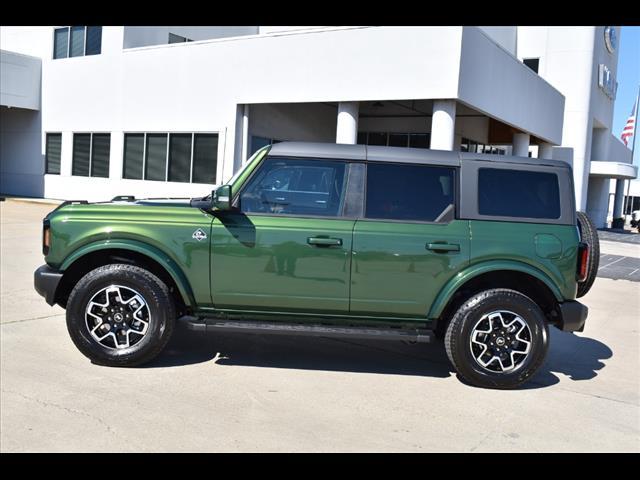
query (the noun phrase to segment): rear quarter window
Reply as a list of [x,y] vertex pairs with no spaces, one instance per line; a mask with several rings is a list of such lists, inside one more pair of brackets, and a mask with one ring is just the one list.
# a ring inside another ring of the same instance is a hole
[[548,172],[487,168],[480,168],[478,175],[478,211],[479,215],[549,219],[559,219],[561,214],[559,184],[557,174]]

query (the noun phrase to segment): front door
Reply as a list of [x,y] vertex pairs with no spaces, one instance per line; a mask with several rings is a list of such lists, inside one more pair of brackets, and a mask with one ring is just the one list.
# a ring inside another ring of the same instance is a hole
[[349,308],[349,281],[351,261],[352,235],[355,220],[344,218],[347,162],[334,160],[277,158],[267,157],[243,187],[235,209],[220,215],[213,221],[211,242],[212,254],[211,284],[214,307],[221,309],[265,311],[347,313]]
[[354,229],[351,289],[351,313],[355,315],[425,318],[438,293],[446,283],[468,264],[470,254],[469,221],[455,219],[455,183],[456,173],[454,167],[369,162],[367,168],[365,218],[357,221]]

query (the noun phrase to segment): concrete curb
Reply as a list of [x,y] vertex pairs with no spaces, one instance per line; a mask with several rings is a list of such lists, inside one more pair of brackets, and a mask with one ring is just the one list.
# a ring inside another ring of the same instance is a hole
[[40,204],[59,205],[64,201],[60,200],[40,198],[18,197],[0,196],[0,200],[8,202],[15,202],[35,204]]

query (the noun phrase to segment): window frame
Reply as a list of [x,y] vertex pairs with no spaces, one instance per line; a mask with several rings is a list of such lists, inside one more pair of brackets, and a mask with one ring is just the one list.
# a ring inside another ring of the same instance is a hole
[[[372,161],[368,161],[365,168],[362,214],[362,218],[357,219],[362,221],[409,224],[443,225],[447,225],[454,221],[459,219],[459,210],[460,168],[452,165],[433,163],[419,163]],[[368,167],[372,164],[376,164],[420,167],[445,168],[452,170],[453,176],[453,193],[454,197],[453,206],[454,211],[448,220],[437,221],[399,219],[394,219],[370,217],[366,217],[368,178]]]
[[[220,185],[219,180],[220,157],[219,153],[221,142],[221,131],[139,131],[123,131],[122,154],[122,168],[120,174],[120,180],[159,182],[182,184],[209,185]],[[216,135],[218,143],[216,151],[215,178],[215,182],[211,184],[198,182],[193,182],[194,155],[195,139],[196,135]],[[190,157],[189,178],[188,182],[175,181],[169,180],[169,171],[170,149],[171,135],[191,135]],[[164,180],[155,180],[146,178],[147,149],[147,135],[166,135],[165,170]],[[142,167],[142,178],[129,178],[125,177],[126,135],[143,135]]]
[[[71,29],[75,26],[73,25],[68,25],[66,26],[54,26],[52,30],[52,53],[51,60],[57,60],[75,58],[80,58],[88,56],[101,55],[102,53],[102,30],[101,30],[99,53],[96,53],[87,55],[86,51],[87,47],[87,36],[89,27],[99,27],[102,29],[101,25],[82,25],[83,31],[83,44],[82,55],[72,56],[70,55],[71,51]],[[56,49],[55,50],[56,31],[59,30],[66,30],[67,34],[67,44],[66,55],[63,57],[55,57]],[[80,27],[80,25],[74,25],[76,26]]]
[[[61,175],[62,167],[62,132],[45,132],[45,175]],[[49,172],[48,150],[49,142],[49,136],[60,136],[60,151],[59,168],[58,166],[59,171],[57,173]]]
[[[367,163],[358,159],[348,159],[328,157],[279,156],[270,156],[267,154],[260,160],[260,164],[255,167],[238,192],[232,192],[232,210],[222,214],[233,214],[249,216],[254,216],[278,218],[288,218],[336,220],[346,220],[353,221],[361,219],[362,213],[362,203],[360,204],[354,200],[360,192],[364,192],[364,185],[366,174],[362,176],[362,184],[358,185],[354,180],[354,176],[351,172],[353,165],[361,165]],[[266,212],[242,212],[239,205],[241,195],[245,192],[253,179],[261,171],[267,159],[293,160],[320,161],[340,162],[345,164],[344,195],[344,199],[341,210],[338,215],[333,216],[304,214],[278,214]],[[345,215],[345,212],[354,209],[360,213],[353,215]]]
[[[459,184],[460,192],[460,218],[467,220],[497,221],[515,223],[529,223],[567,225],[573,226],[577,225],[572,169],[568,164],[560,166],[537,164],[527,161],[518,161],[492,160],[473,158],[469,155],[462,158],[460,180]],[[560,217],[556,219],[521,217],[513,217],[489,215],[480,215],[479,210],[478,194],[479,195],[478,173],[481,168],[519,170],[535,172],[552,173],[556,174],[558,179],[560,210]]]
[[[97,178],[110,179],[111,163],[112,132],[98,131],[94,132],[78,131],[72,133],[71,175],[72,177],[89,178]],[[92,175],[93,171],[93,152],[94,134],[99,135],[109,135],[109,150],[107,170],[108,174],[106,177]],[[81,175],[74,175],[73,171],[75,156],[75,135],[89,135],[89,172],[87,176]]]

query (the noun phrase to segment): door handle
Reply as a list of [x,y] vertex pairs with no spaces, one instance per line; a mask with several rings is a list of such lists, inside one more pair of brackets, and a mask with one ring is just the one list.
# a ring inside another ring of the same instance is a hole
[[426,243],[426,249],[433,251],[437,253],[442,252],[459,252],[461,247],[457,244],[441,243]]
[[308,237],[307,242],[310,245],[319,247],[342,246],[342,239],[338,238],[320,237]]

